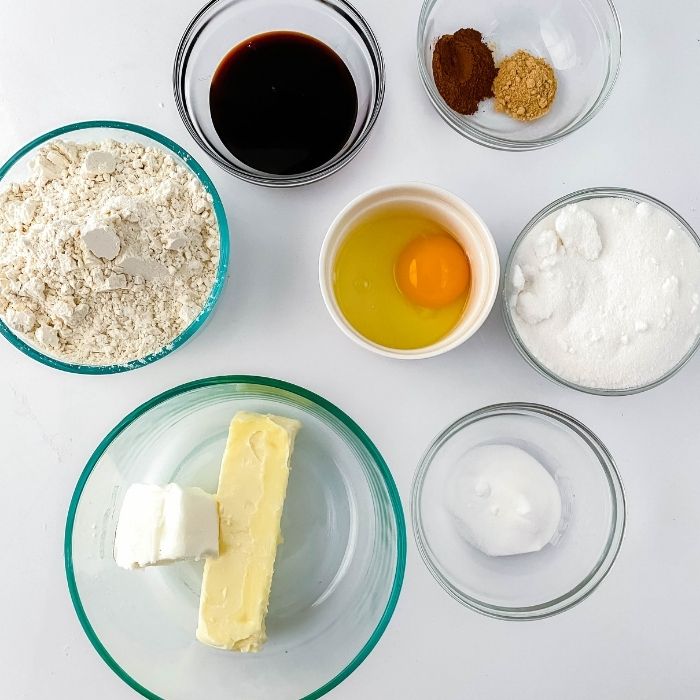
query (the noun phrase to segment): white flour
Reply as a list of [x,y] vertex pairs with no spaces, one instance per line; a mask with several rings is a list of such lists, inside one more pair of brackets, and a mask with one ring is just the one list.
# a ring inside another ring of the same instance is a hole
[[661,208],[623,198],[598,198],[567,206],[548,217],[524,239],[517,253],[509,286],[513,322],[525,346],[542,365],[561,377],[579,385],[601,389],[622,389],[639,387],[660,378],[683,358],[700,334],[700,250],[687,231],[680,229],[673,218]]
[[68,362],[96,365],[121,363],[141,358],[166,346],[195,319],[211,294],[219,258],[219,236],[211,199],[197,179],[164,151],[134,143],[105,142],[91,145],[56,141],[42,148],[32,165],[32,174],[27,182],[12,185],[0,195],[0,314],[7,325],[51,356]]

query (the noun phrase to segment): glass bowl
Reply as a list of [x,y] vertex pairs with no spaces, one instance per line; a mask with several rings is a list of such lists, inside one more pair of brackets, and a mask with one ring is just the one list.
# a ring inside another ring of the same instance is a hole
[[[625,503],[622,485],[611,456],[597,437],[578,421],[552,408],[528,403],[509,403],[482,408],[458,420],[435,439],[421,460],[413,482],[411,508],[414,533],[419,551],[430,573],[450,595],[464,605],[488,616],[508,620],[533,620],[563,612],[587,597],[605,577],[616,558],[622,541],[625,523]],[[467,452],[481,445],[504,443],[518,447],[528,452],[548,470],[558,486],[562,499],[562,518],[555,537],[540,552],[504,557],[491,557],[474,548],[461,537],[446,504],[447,492],[457,466]]]
[[29,162],[35,157],[38,150],[48,142],[59,138],[80,143],[112,139],[128,143],[137,143],[167,151],[178,164],[186,168],[197,177],[206,191],[211,195],[219,231],[220,252],[216,277],[209,296],[196,318],[175,338],[159,350],[144,357],[118,364],[94,365],[71,363],[54,357],[30,343],[28,339],[17,334],[0,319],[0,333],[17,348],[33,359],[51,367],[68,372],[97,375],[123,372],[147,365],[170,354],[194,336],[204,325],[209,318],[222,292],[226,279],[229,255],[229,233],[227,220],[223,205],[213,182],[194,158],[176,143],[159,133],[145,127],[125,122],[104,120],[95,120],[69,124],[55,129],[36,138],[17,151],[0,169],[0,188],[13,182],[25,180],[29,174]]
[[[427,93],[441,117],[460,134],[477,143],[496,149],[518,151],[537,149],[553,144],[582,127],[598,113],[610,95],[619,71],[621,56],[621,31],[618,15],[610,0],[478,0],[466,3],[461,0],[425,0],[419,19],[417,42],[419,71]],[[493,49],[496,62],[520,49],[546,59],[555,70],[558,82],[558,92],[550,111],[540,119],[530,122],[521,122],[495,111],[491,100],[483,102],[476,114],[464,116],[448,107],[435,86],[432,71],[432,56],[435,43],[440,36],[470,27],[481,31],[485,40]]]
[[569,204],[597,198],[622,197],[638,203],[645,202],[663,210],[674,219],[679,230],[684,230],[700,249],[700,239],[694,230],[679,214],[662,202],[648,195],[630,189],[620,188],[601,187],[581,190],[565,196],[548,205],[531,219],[514,242],[504,269],[502,297],[502,313],[509,336],[522,357],[543,376],[563,386],[586,393],[603,396],[624,396],[643,392],[664,383],[682,369],[700,347],[700,335],[692,346],[674,366],[655,380],[642,385],[618,389],[601,387],[591,387],[575,383],[560,376],[541,363],[528,348],[518,332],[513,318],[510,300],[513,293],[513,268],[520,245],[528,234],[545,219]]
[[[246,181],[272,187],[286,187],[307,184],[331,175],[350,161],[365,144],[380,112],[384,94],[385,80],[384,62],[378,42],[364,18],[345,0],[248,0],[212,0],[196,15],[187,28],[177,49],[173,72],[175,100],[185,125],[195,140],[224,170]],[[308,172],[289,175],[270,174],[252,168],[234,157],[222,143],[213,125],[209,107],[209,94],[211,79],[220,62],[230,50],[250,37],[275,30],[293,31],[313,36],[331,48],[344,60],[354,79],[358,95],[358,112],[353,130],[346,144],[330,161]]]
[[[362,429],[334,405],[307,390],[276,380],[257,377],[231,376],[210,378],[179,386],[151,399],[124,418],[100,443],[79,479],[68,513],[65,540],[65,563],[70,594],[81,625],[101,657],[118,676],[146,698],[180,700],[203,697],[213,700],[282,698],[318,698],[340,683],[366,658],[383,633],[396,607],[405,569],[406,535],[400,499],[386,463]],[[299,419],[304,423],[297,439],[282,522],[283,542],[279,545],[267,622],[268,642],[258,654],[241,654],[209,648],[195,639],[203,564],[185,562],[133,572],[119,569],[112,558],[115,531],[124,492],[134,482],[177,483],[216,492],[221,459],[231,418],[239,410],[270,412]]]

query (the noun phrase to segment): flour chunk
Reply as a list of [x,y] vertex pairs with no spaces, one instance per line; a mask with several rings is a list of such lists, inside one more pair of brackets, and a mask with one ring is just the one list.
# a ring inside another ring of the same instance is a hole
[[113,260],[119,254],[121,247],[120,239],[113,226],[95,219],[90,219],[86,224],[81,234],[81,238],[87,249],[96,257],[108,260]]

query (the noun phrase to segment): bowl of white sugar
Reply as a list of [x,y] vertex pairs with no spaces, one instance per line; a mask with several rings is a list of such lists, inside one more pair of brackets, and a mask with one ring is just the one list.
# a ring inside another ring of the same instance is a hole
[[668,206],[650,196],[629,189],[599,188],[580,191],[559,199],[538,213],[515,241],[504,272],[503,309],[507,329],[520,354],[544,376],[567,387],[593,394],[613,396],[637,393],[660,385],[679,371],[700,347],[700,240],[689,224]]
[[184,149],[155,131],[125,122],[93,121],[67,125],[40,136],[19,150],[0,169],[0,333],[27,356],[57,369],[86,374],[116,373],[140,367],[162,358],[185,343],[204,325],[220,296],[226,277],[229,250],[228,227],[221,199],[207,174]]

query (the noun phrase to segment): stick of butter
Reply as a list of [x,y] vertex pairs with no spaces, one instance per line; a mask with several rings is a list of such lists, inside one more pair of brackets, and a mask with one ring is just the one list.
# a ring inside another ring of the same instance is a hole
[[225,649],[246,652],[257,652],[266,641],[265,621],[278,542],[282,539],[280,525],[295,435],[301,426],[299,421],[281,417],[239,411],[232,420],[222,461],[217,495],[220,518],[220,556],[216,559],[208,559],[205,563],[201,594],[197,639],[206,644]]

